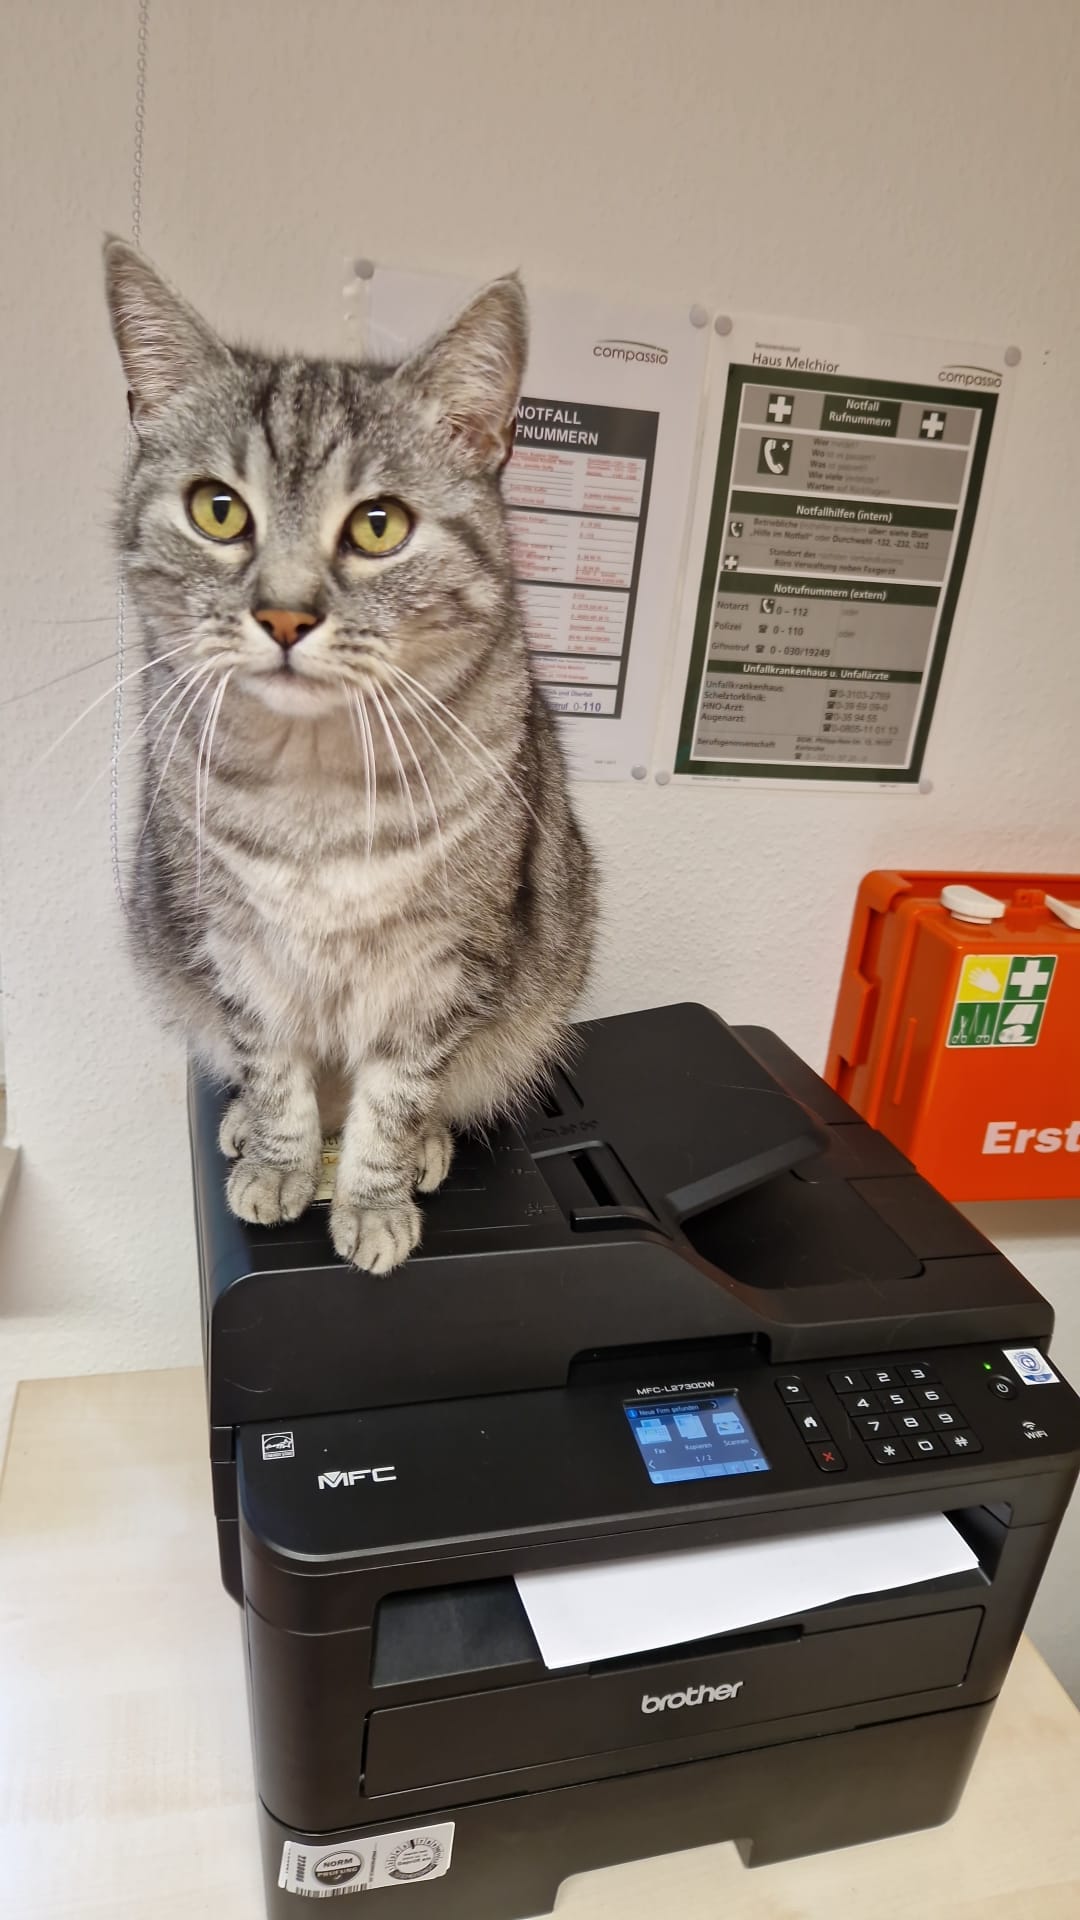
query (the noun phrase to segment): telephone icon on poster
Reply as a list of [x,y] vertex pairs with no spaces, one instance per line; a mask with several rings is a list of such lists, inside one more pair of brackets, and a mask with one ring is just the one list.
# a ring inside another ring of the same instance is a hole
[[768,473],[776,476],[787,475],[789,470],[792,450],[792,441],[771,437],[762,438],[759,452],[758,471]]

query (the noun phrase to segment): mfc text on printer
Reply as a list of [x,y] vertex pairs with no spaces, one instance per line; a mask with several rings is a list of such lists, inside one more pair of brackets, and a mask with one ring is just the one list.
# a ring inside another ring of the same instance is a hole
[[[428,1209],[423,1248],[392,1278],[365,1277],[332,1256],[321,1206],[287,1228],[248,1229],[225,1211],[216,1093],[192,1081],[192,1126],[216,1509],[224,1584],[243,1606],[260,1818],[270,1920],[299,1920],[306,1898],[363,1893],[365,1919],[503,1920],[548,1913],[568,1875],[636,1857],[732,1839],[750,1866],[941,1822],[954,1810],[1039,1581],[1080,1464],[1080,1404],[1047,1357],[1052,1311],[997,1250],[769,1032],[729,1029],[702,1007],[684,1005],[583,1024],[574,1062],[524,1124],[462,1146],[450,1182]],[[549,1671],[514,1580],[531,1572],[779,1539],[917,1515],[945,1515],[970,1548],[969,1570],[794,1612],[778,1590],[773,1617],[747,1631]]]

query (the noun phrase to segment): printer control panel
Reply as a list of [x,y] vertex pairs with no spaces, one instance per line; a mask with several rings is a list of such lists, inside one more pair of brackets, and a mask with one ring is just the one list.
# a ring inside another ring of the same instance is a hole
[[957,1404],[934,1366],[926,1360],[916,1359],[906,1363],[829,1370],[826,1376],[828,1391],[824,1408],[813,1400],[801,1374],[784,1374],[775,1383],[821,1471],[843,1471],[847,1465],[831,1430],[842,1427],[834,1415],[839,1401],[844,1432],[856,1435],[876,1465],[887,1467],[948,1455],[981,1453],[983,1444],[972,1419]]
[[581,1526],[618,1532],[639,1521],[762,1511],[816,1494],[825,1501],[935,1487],[934,1499],[950,1498],[945,1486],[999,1481],[1003,1469],[1038,1472],[1080,1456],[1080,1402],[1035,1347],[987,1345],[773,1363],[751,1348],[636,1357],[618,1355],[565,1387],[311,1416],[287,1424],[242,1426],[237,1439],[241,1525],[286,1553],[374,1558],[429,1555],[434,1542],[542,1541]]
[[1077,1444],[1077,1409],[1074,1395],[1038,1348],[985,1345],[771,1364],[760,1359],[721,1361],[712,1377],[684,1382],[682,1392],[640,1383],[627,1411],[652,1483],[656,1487],[723,1476],[725,1492],[743,1498],[755,1492],[754,1475],[767,1474],[767,1485],[810,1484],[820,1475],[871,1485],[958,1468],[979,1455],[979,1467],[997,1468],[1005,1458],[1033,1459]]

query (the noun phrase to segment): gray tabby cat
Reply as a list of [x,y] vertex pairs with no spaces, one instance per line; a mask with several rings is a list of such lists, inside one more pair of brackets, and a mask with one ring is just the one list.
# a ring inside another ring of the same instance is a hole
[[525,294],[513,276],[489,285],[442,335],[399,367],[268,357],[226,346],[131,247],[106,243],[107,294],[136,433],[136,456],[118,516],[122,563],[153,666],[143,673],[144,799],[130,910],[134,945],[201,1058],[239,1090],[222,1128],[231,1209],[264,1225],[298,1217],[317,1190],[323,1125],[344,1124],[329,1230],[339,1255],[376,1274],[394,1268],[417,1246],[422,1226],[413,1193],[436,1190],[451,1165],[451,1130],[513,1106],[558,1058],[589,959],[594,920],[594,869],[571,809],[555,726],[533,682],[514,585],[498,474],[508,454],[526,346]]

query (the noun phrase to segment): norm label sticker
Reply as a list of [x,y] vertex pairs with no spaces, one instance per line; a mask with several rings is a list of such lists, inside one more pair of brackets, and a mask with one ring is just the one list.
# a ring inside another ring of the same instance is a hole
[[313,1845],[300,1841],[284,1842],[278,1885],[282,1890],[308,1897],[324,1898],[431,1881],[446,1875],[451,1865],[455,1824],[451,1822],[371,1837],[347,1838],[330,1847]]
[[1010,1047],[1030,1048],[1038,1042],[1056,966],[1056,955],[970,955],[963,961],[946,1044],[950,1048]]
[[1003,1354],[1023,1383],[1032,1387],[1058,1383],[1058,1377],[1048,1361],[1038,1349],[1017,1347],[1003,1350]]

